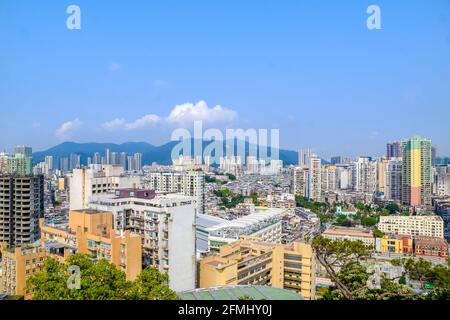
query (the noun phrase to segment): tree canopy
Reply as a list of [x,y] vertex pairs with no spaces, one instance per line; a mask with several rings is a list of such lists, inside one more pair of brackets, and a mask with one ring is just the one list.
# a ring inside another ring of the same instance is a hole
[[[67,258],[66,262],[62,263],[53,258],[47,258],[43,265],[45,271],[34,274],[27,279],[27,290],[31,291],[33,300],[174,300],[178,299],[177,295],[168,287],[168,279],[167,275],[163,275],[157,270],[153,268],[144,269],[139,276],[134,282],[128,281],[126,279],[125,273],[120,270],[113,264],[103,259],[95,263],[88,255],[76,254]],[[70,270],[70,266],[77,266],[80,272],[79,283],[79,287],[72,287],[68,285],[72,280],[72,276]]]
[[400,267],[402,271],[398,278],[390,279],[383,273],[377,275],[371,268],[373,261],[371,257],[372,248],[361,241],[337,240],[333,241],[319,236],[313,240],[312,245],[319,263],[323,266],[334,285],[323,293],[323,299],[332,300],[360,300],[419,299],[450,299],[450,260],[445,266],[439,265],[434,266],[429,262],[423,259],[416,260],[410,259],[394,260],[391,265]]

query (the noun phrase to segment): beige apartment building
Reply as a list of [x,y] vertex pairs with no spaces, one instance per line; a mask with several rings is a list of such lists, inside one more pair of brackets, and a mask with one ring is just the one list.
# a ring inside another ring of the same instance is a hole
[[414,238],[420,236],[425,236],[443,238],[444,236],[444,221],[440,216],[436,216],[381,216],[378,229],[386,234],[395,234],[408,235]]
[[256,237],[243,237],[238,241],[222,247],[218,256],[208,256],[200,261],[200,287],[205,288],[232,285],[257,285],[288,289],[296,292],[306,299],[315,299],[315,260],[312,248],[309,244],[298,242],[286,245],[265,243]]
[[69,226],[54,226],[44,225],[42,218],[40,221],[42,237],[40,243],[15,248],[10,246],[5,242],[0,245],[0,262],[2,266],[0,277],[0,293],[24,296],[26,300],[31,298],[32,292],[26,289],[27,278],[37,272],[43,271],[43,263],[46,257],[55,258],[63,263],[67,257],[75,253],[89,254],[94,260],[104,259],[110,261],[126,274],[127,280],[135,280],[142,270],[142,250],[141,237],[128,231],[121,233],[112,229],[112,212],[92,210],[83,210],[81,211],[71,211],[69,215]]

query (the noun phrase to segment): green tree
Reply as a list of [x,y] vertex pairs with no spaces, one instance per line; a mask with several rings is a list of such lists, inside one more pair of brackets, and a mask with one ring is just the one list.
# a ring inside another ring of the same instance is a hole
[[33,294],[33,299],[38,300],[66,300],[71,296],[67,287],[67,282],[69,278],[67,271],[66,266],[60,263],[56,259],[48,258],[44,261],[43,266],[44,272],[34,273],[27,281],[27,291],[35,290]]
[[318,261],[324,268],[336,286],[342,296],[346,299],[353,300],[355,294],[342,277],[342,274],[339,274],[337,270],[341,269],[346,266],[349,266],[349,260],[355,263],[359,263],[361,259],[365,259],[369,256],[371,248],[367,246],[361,241],[338,240],[334,241],[323,237],[318,237],[313,240],[312,245]]
[[450,300],[450,264],[433,266],[432,263],[423,259],[415,260],[409,258],[407,259],[398,259],[393,261],[393,264],[404,268],[404,273],[402,277],[419,282],[424,289],[427,284],[428,286],[428,293],[426,298],[434,300],[441,299]]
[[335,285],[329,289],[327,293],[323,294],[323,299],[332,300],[375,300],[398,299],[406,299],[417,298],[418,296],[411,288],[395,280],[388,279],[384,274],[381,277],[379,286],[370,286],[374,272],[369,271],[368,267],[370,259],[370,254],[373,248],[365,245],[362,241],[336,240],[335,241],[321,237],[313,239],[312,245],[318,261],[324,268]]
[[136,280],[133,287],[131,291],[131,298],[134,300],[179,300],[179,298],[174,291],[171,290],[168,286],[168,276],[165,274],[161,274],[157,269],[153,268],[145,268],[141,273]]
[[377,229],[375,229],[374,231],[373,229],[373,234],[375,238],[382,238],[386,235],[384,233]]
[[390,214],[393,214],[400,211],[400,207],[398,205],[394,203],[389,203],[391,204],[386,205],[385,209],[389,211]]
[[[65,263],[61,263],[52,258],[47,258],[43,265],[45,267],[43,272],[36,273],[29,277],[27,283],[27,290],[33,290],[33,300],[142,300],[146,299],[159,300],[167,300],[177,299],[176,294],[167,287],[168,279],[166,275],[162,275],[155,269],[144,269],[135,282],[127,281],[125,273],[120,270],[113,264],[103,259],[95,263],[89,255],[76,254],[69,257]],[[68,285],[68,280],[70,279],[69,266],[77,266],[80,270],[80,288],[70,289]]]
[[375,217],[368,216],[365,216],[361,217],[361,224],[366,227],[372,227],[376,225],[378,221],[379,220]]
[[336,219],[336,223],[334,224],[341,226],[347,227],[351,227],[352,225],[352,221],[348,219],[346,215],[340,214]]

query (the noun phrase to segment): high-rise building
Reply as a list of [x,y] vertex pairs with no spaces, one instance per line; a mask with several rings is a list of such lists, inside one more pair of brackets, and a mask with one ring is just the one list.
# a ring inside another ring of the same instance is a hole
[[139,172],[140,171],[142,170],[142,153],[135,153],[134,156],[134,170]]
[[392,142],[387,144],[387,150],[386,155],[387,159],[396,158],[401,158],[402,156],[402,145],[400,142],[396,141],[397,142]]
[[123,168],[124,170],[128,169],[126,168],[127,162],[127,154],[125,152],[121,152],[120,154],[120,158],[119,163]]
[[100,171],[98,168],[89,168],[75,169],[69,178],[70,194],[70,210],[82,210],[87,208],[90,198],[94,195],[100,195],[112,192],[119,188],[137,188],[141,187],[141,181],[139,176],[125,176],[123,170],[120,166],[104,165]]
[[0,176],[0,242],[6,242],[12,246],[20,246],[37,241],[40,237],[39,224],[39,219],[43,217],[44,213],[44,176],[29,176],[7,175],[5,176]]
[[142,239],[143,265],[157,268],[160,272],[169,274],[169,285],[172,290],[178,292],[195,289],[196,279],[196,264],[195,260],[196,250],[196,236],[195,232],[196,212],[194,204],[194,198],[178,194],[158,194],[153,190],[118,189],[112,194],[93,197],[89,205],[92,209],[111,211],[114,216],[114,229],[123,231],[128,230],[135,234],[139,234]]
[[114,165],[119,164],[119,156],[117,152],[112,152],[111,155],[111,162],[110,164]]
[[45,159],[45,163],[49,171],[51,171],[55,169],[54,166],[54,160],[53,156],[46,156]]
[[27,157],[32,157],[32,148],[27,146],[21,145],[23,146],[17,146],[14,148],[14,152],[15,154],[19,154],[23,155]]
[[389,160],[385,159],[386,158],[382,158],[377,161],[377,172],[376,170],[377,178],[376,191],[381,194],[385,195],[386,193],[386,183],[387,168]]
[[319,202],[321,201],[322,193],[322,176],[321,159],[314,154],[309,157],[309,174],[308,193],[307,197],[312,200]]
[[401,201],[402,193],[402,158],[392,158],[387,162],[386,173],[386,180],[385,195],[386,199],[394,201],[399,202]]
[[105,152],[105,160],[107,165],[111,164],[111,154],[110,149],[106,149]]
[[246,167],[247,173],[252,174],[257,174],[260,172],[259,167],[259,163],[257,157],[252,156],[248,156],[247,159],[246,163]]
[[435,165],[436,164],[437,156],[437,148],[433,146],[432,147],[431,149],[432,153],[432,165]]
[[135,171],[135,160],[133,156],[128,156],[127,159],[127,170],[130,172]]
[[0,174],[6,174],[8,169],[8,161],[9,155],[7,154],[2,152],[1,154],[0,152]]
[[102,162],[100,153],[96,152],[93,157],[93,164],[101,164]]
[[195,198],[197,204],[198,214],[205,214],[206,210],[205,195],[205,173],[202,171],[194,170],[190,170],[183,175],[183,191],[182,189],[184,195],[189,196]]
[[336,180],[336,166],[334,165],[325,165],[327,166],[322,166],[322,174],[321,172],[322,178],[322,187],[321,185],[322,191],[326,191],[331,192],[336,191],[337,187]]
[[298,153],[298,158],[299,156],[298,162],[298,166],[308,166],[310,162],[310,158],[312,154],[312,153],[310,149],[303,150],[305,149],[301,149]]
[[297,167],[292,170],[292,180],[291,191],[294,195],[298,196],[307,197],[308,192],[309,176],[309,168],[307,167]]
[[403,140],[403,152],[402,199],[402,203],[408,205],[415,207],[423,205],[431,205],[432,187],[432,163],[431,140],[422,138],[417,136],[410,140]]
[[446,165],[448,166],[440,166],[436,167],[433,169],[434,173],[434,181],[433,185],[434,189],[434,194],[440,197],[450,197],[450,165]]
[[336,165],[336,187],[341,190],[344,190],[351,189],[352,186],[351,181],[351,167],[348,165],[344,165],[340,164],[342,165]]
[[71,154],[69,160],[69,171],[71,171],[75,169],[77,169],[81,167],[81,156],[77,154]]
[[63,158],[60,158],[60,167],[59,165],[60,170],[64,173],[69,171],[69,158],[65,157],[61,157]]
[[7,169],[6,174],[15,175],[21,176],[30,175],[33,173],[32,166],[32,158],[21,153],[18,153],[13,156],[8,157],[7,160]]
[[359,192],[370,194],[374,194],[376,190],[377,180],[377,163],[373,161],[370,157],[359,157],[355,164],[355,190]]
[[331,157],[331,160],[330,161],[332,165],[341,164],[342,164],[342,157],[340,156],[334,156],[336,157]]
[[206,212],[205,193],[205,174],[203,171],[195,170],[190,170],[183,173],[174,171],[162,172],[152,172],[150,175],[150,179],[148,182],[148,188],[161,192],[168,192],[181,193],[187,196],[193,197],[196,201],[196,204],[199,214],[203,214]]

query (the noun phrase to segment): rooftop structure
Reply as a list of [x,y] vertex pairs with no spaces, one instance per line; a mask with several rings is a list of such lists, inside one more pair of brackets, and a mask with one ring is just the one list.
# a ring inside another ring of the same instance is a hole
[[231,300],[238,300],[245,297],[250,297],[255,300],[291,300],[289,301],[298,300],[304,300],[304,298],[298,294],[289,290],[279,288],[275,288],[267,286],[253,286],[249,285],[247,286],[227,286],[204,289],[200,289],[183,292],[179,294],[182,300],[218,300],[222,301]]
[[286,211],[285,209],[271,208],[270,209],[258,207],[255,213],[234,220],[228,221],[218,224],[206,229],[209,234],[209,249],[214,248],[216,249],[222,245],[238,240],[242,236],[256,236],[260,237],[265,241],[276,243],[281,243],[282,231],[282,217]]

